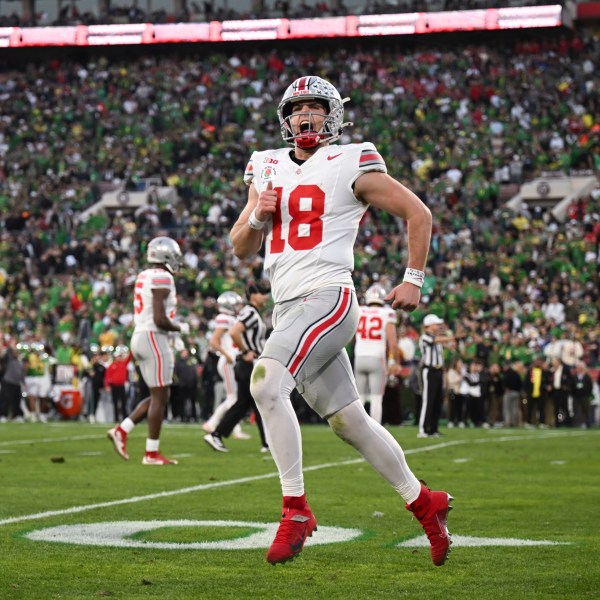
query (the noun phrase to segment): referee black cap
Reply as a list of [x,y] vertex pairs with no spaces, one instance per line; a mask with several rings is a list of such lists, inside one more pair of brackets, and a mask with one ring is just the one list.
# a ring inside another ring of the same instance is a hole
[[246,295],[249,301],[252,294],[258,293],[263,294],[270,294],[271,290],[269,282],[264,281],[260,281],[256,282],[250,282],[246,289]]

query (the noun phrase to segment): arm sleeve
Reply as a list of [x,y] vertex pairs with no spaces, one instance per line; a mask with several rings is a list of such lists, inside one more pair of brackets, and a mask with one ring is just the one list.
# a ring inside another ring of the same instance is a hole
[[385,319],[385,323],[391,323],[395,325],[396,325],[397,321],[397,316],[396,312],[392,309],[389,309],[386,313]]
[[171,274],[165,271],[159,273],[153,274],[151,279],[150,284],[151,289],[157,289],[166,288],[170,289],[174,284],[174,280]]
[[373,144],[369,142],[365,142],[359,145],[358,160],[355,171],[350,182],[351,187],[359,177],[365,173],[370,172],[376,172],[387,173],[387,170],[385,162]]
[[243,324],[246,330],[252,327],[256,322],[257,320],[255,312],[249,307],[247,306],[242,309],[239,315],[237,320]]
[[247,164],[244,174],[244,182],[248,187],[253,183],[255,175],[255,159],[258,152],[253,152]]
[[367,142],[361,144],[361,152],[359,156],[359,163],[358,168],[361,173],[375,171],[387,173],[387,170],[385,162],[377,150],[374,144]]

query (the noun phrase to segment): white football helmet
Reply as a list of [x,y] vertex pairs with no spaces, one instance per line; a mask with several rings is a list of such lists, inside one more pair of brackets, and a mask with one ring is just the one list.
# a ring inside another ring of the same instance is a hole
[[232,291],[226,291],[219,295],[217,299],[218,309],[219,307],[220,312],[231,315],[237,314],[241,308],[243,304],[243,300],[241,296],[237,293]]
[[367,305],[376,304],[383,306],[385,302],[384,299],[387,294],[385,288],[379,284],[374,284],[368,288],[365,294],[365,302]]
[[[291,145],[296,145],[301,148],[312,148],[324,141],[332,142],[340,137],[344,127],[352,124],[351,122],[343,123],[344,111],[343,105],[349,98],[342,99],[338,91],[332,84],[318,76],[305,76],[296,80],[286,89],[277,111],[280,123],[282,136],[285,142]],[[328,114],[320,131],[304,131],[294,134],[290,121],[292,113],[292,104],[298,100],[315,99],[325,102],[328,108]]]
[[162,264],[172,273],[177,272],[181,266],[183,259],[181,249],[176,241],[168,237],[157,237],[150,241],[147,248],[147,261],[152,264]]

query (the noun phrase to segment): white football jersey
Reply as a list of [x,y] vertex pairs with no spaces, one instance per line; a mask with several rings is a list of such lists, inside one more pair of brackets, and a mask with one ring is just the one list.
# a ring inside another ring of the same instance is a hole
[[271,282],[272,295],[275,302],[281,302],[305,295],[316,289],[331,285],[354,288],[351,273],[354,267],[354,246],[360,221],[367,207],[356,198],[353,191],[353,184],[360,175],[370,171],[387,172],[385,163],[372,143],[323,146],[300,166],[291,159],[290,149],[283,148],[253,153],[246,169],[244,180],[248,185],[253,184],[259,193],[271,182],[278,195],[277,210],[265,227],[266,244],[264,269]]
[[360,356],[387,357],[387,333],[386,331],[388,323],[396,324],[397,319],[395,311],[388,306],[360,306],[359,322],[355,339],[354,356]]
[[169,293],[165,302],[166,315],[172,320],[176,317],[177,299],[175,285],[172,274],[166,270],[161,268],[149,268],[139,273],[135,281],[134,298],[134,332],[147,331],[163,331],[154,324],[153,311],[153,289],[168,289]]
[[235,316],[220,312],[214,320],[214,329],[221,328],[225,329],[225,330],[220,339],[220,344],[227,354],[237,354],[237,348],[228,332],[231,326],[235,323],[237,319]]

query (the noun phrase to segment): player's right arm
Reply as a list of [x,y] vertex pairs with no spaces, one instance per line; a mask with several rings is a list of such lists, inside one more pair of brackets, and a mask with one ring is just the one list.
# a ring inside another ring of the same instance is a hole
[[228,363],[233,363],[233,357],[229,354],[226,351],[221,344],[222,338],[226,331],[226,329],[222,327],[217,327],[214,331],[209,341],[209,345],[214,351],[219,353],[225,357]]
[[272,184],[270,181],[264,190],[259,194],[254,184],[250,184],[247,204],[234,225],[230,233],[230,237],[235,256],[241,259],[247,258],[255,254],[259,251],[262,244],[264,233],[264,229],[254,229],[247,223],[253,212],[255,217],[258,221],[266,223],[271,214],[275,212],[277,203],[277,192],[272,188]]

